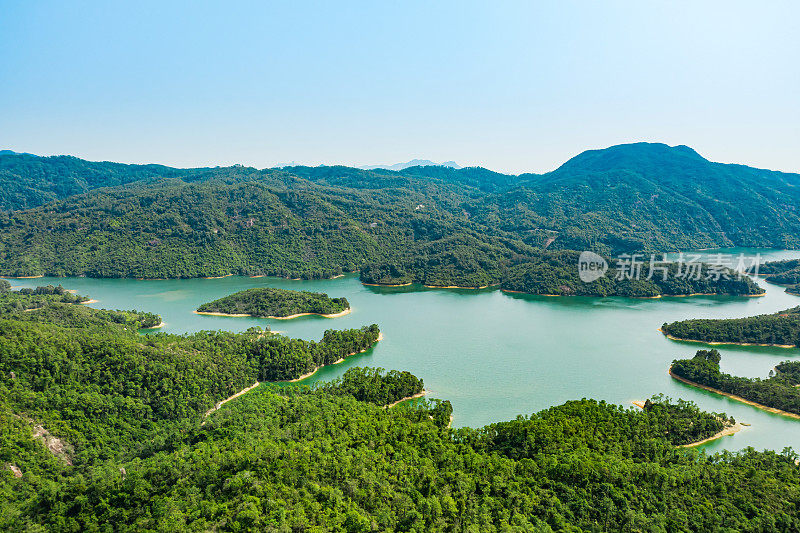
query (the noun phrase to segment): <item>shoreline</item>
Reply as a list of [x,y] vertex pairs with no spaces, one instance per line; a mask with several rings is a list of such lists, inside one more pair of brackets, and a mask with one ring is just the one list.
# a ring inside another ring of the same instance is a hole
[[[294,281],[302,280],[302,278],[284,278],[280,276],[276,276],[261,274],[256,275],[252,275],[248,276],[250,279],[254,279],[268,277],[273,277],[281,279],[286,279]],[[324,280],[331,280],[340,278],[345,276],[344,274],[339,274],[329,278],[318,278]],[[221,276],[219,277],[208,277],[203,279],[219,279],[223,277],[228,277],[226,276]],[[233,275],[232,273],[227,276]]]
[[246,314],[232,314],[228,313],[210,312],[204,312],[195,310],[191,312],[194,314],[212,316],[235,317],[249,317],[252,315]]
[[423,283],[423,287],[433,289],[453,289],[476,290],[481,290],[493,287],[499,286],[499,284],[492,284],[480,286],[461,286],[453,285],[447,286],[425,285]]
[[668,372],[671,377],[686,384],[721,395],[771,413],[785,416],[796,419],[800,419],[800,415],[781,410],[776,408],[757,403],[739,396],[732,394],[704,385],[692,381],[677,375],[672,372],[672,368],[670,365]]
[[314,315],[326,318],[335,318],[347,315],[352,311],[352,307],[338,313],[329,314],[315,313],[310,312],[306,313],[300,313],[283,317],[275,316],[256,316],[249,314],[238,314],[215,312],[193,311],[194,314],[211,316],[232,317],[245,317],[262,318],[280,320],[287,320],[297,318],[297,317]]
[[163,328],[165,325],[166,324],[162,320],[158,325],[149,327],[142,328],[138,328],[142,330],[147,330]]
[[385,406],[386,409],[392,408],[402,402],[423,397],[430,392],[423,389],[422,391],[413,395],[402,398]]
[[308,378],[312,376],[323,367],[333,365],[339,364],[345,361],[347,357],[363,353],[372,348],[379,342],[383,340],[383,332],[380,332],[378,337],[372,345],[368,347],[356,352],[350,353],[334,362],[329,365],[321,365],[317,367],[313,370],[299,376],[299,377],[289,380],[282,380],[278,382],[294,383],[301,381]]
[[208,276],[201,278],[204,279],[220,279],[232,276],[234,275],[230,273],[225,275],[219,276]]
[[705,341],[701,340],[680,338],[664,332],[661,328],[657,329],[666,337],[671,340],[676,341],[698,343],[716,346],[720,345],[741,346],[766,347],[775,347],[789,349],[800,348],[795,345],[769,344],[749,343],[731,342],[709,341]]
[[508,289],[501,288],[500,291],[502,292],[516,294],[522,294],[534,296],[559,297],[572,296],[573,295],[550,294],[543,294],[533,293]]
[[327,314],[315,313],[311,312],[305,313],[300,313],[283,317],[273,316],[269,316],[265,318],[280,320],[287,320],[303,316],[317,315],[326,318],[337,318],[351,313],[352,307],[337,313]]
[[735,424],[726,427],[721,430],[715,434],[705,439],[691,443],[681,445],[679,446],[683,448],[687,448],[696,447],[718,439],[725,436],[732,435],[742,430],[744,426],[741,422],[736,422]]
[[44,275],[33,275],[31,276],[0,276],[0,277],[8,279],[35,279],[44,277]]
[[679,295],[660,294],[653,296],[626,296],[614,294],[606,296],[596,295],[557,294],[548,294],[534,293],[500,288],[501,292],[517,294],[524,294],[534,296],[557,297],[575,297],[579,296],[589,298],[620,298],[643,299],[680,298],[702,296],[726,296],[761,297],[766,296],[766,293],[756,294],[738,295],[723,293],[695,293]]
[[89,299],[89,300],[81,302],[80,303],[81,305],[97,303],[99,302],[99,300],[93,299]]
[[402,287],[409,286],[413,284],[413,282],[411,282],[400,284],[391,284],[371,283],[362,282],[361,281],[362,285],[368,286],[379,287]]

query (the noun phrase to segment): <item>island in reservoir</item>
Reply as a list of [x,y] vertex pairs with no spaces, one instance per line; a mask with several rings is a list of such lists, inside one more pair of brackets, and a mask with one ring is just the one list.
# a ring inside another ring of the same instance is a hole
[[346,298],[330,298],[327,294],[304,291],[297,291],[265,287],[249,289],[235,293],[202,305],[195,311],[199,314],[204,314],[224,316],[250,316],[260,318],[289,319],[307,315],[319,315],[325,317],[332,318],[344,315],[350,312],[350,305]]
[[743,318],[727,319],[696,319],[673,322],[662,326],[661,331],[670,338],[674,340],[701,342],[712,344],[727,344],[773,346],[789,348],[800,347],[800,306],[775,313]]

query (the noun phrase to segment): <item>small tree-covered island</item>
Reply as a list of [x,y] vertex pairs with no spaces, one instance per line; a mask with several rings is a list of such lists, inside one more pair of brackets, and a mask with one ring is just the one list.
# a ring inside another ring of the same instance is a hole
[[341,316],[350,312],[350,305],[346,298],[330,298],[327,294],[265,287],[244,290],[202,305],[197,309],[196,313],[203,314],[234,316],[250,316],[260,318],[289,319],[307,315],[318,315],[330,318]]

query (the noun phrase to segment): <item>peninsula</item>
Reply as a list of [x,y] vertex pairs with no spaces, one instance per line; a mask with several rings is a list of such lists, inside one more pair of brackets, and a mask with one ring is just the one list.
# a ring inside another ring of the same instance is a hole
[[722,373],[719,364],[722,356],[716,349],[710,350],[699,350],[692,359],[674,360],[668,372],[672,377],[687,384],[710,391],[773,413],[780,414],[794,418],[800,418],[800,362],[788,361],[781,363],[771,370],[767,379],[738,377]]

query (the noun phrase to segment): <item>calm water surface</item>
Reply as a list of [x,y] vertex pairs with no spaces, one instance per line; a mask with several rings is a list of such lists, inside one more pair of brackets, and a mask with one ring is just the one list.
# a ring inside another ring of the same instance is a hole
[[[10,280],[17,288],[57,283],[98,300],[92,307],[143,310],[161,314],[165,323],[164,332],[181,333],[212,329],[242,331],[254,325],[266,326],[293,337],[318,340],[326,329],[343,329],[378,323],[386,338],[373,349],[336,366],[324,368],[306,382],[335,378],[351,367],[365,365],[407,370],[423,378],[433,397],[450,400],[454,408],[454,426],[479,426],[533,412],[574,399],[593,398],[623,405],[658,393],[694,401],[707,411],[724,412],[753,426],[704,446],[708,451],[736,450],[749,446],[779,450],[788,445],[800,451],[800,421],[773,415],[729,399],[689,387],[670,378],[667,371],[672,359],[690,357],[702,344],[669,341],[658,330],[662,323],[689,318],[728,318],[770,313],[800,305],[800,297],[786,294],[783,288],[760,282],[768,292],[764,298],[704,297],[647,299],[565,297],[544,297],[503,293],[496,290],[448,290],[365,287],[353,275],[333,280],[295,281],[273,278],[230,277],[218,279],[167,280],[136,280],[73,278],[49,278]],[[325,292],[334,297],[347,297],[354,311],[350,315],[334,319],[310,316],[288,321],[204,316],[191,313],[201,304],[242,289],[265,286]],[[723,371],[738,375],[765,377],[777,363],[800,356],[799,349],[721,346]],[[800,257],[800,252],[760,250],[761,256],[772,260]],[[742,250],[724,250],[732,254]]]

